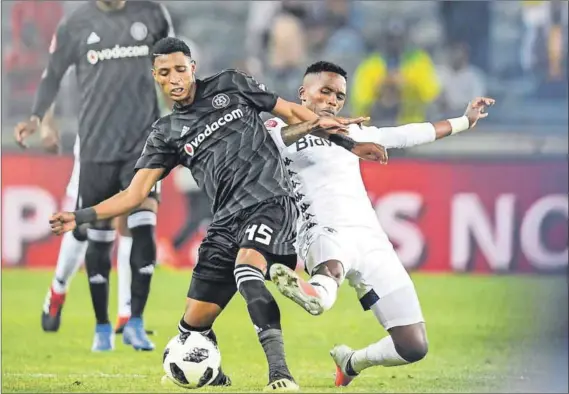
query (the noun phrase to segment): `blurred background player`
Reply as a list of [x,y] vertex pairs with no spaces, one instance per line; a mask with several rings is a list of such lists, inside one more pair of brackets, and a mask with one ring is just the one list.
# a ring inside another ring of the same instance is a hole
[[160,264],[164,264],[176,267],[179,263],[180,255],[180,251],[189,240],[199,237],[203,238],[207,226],[211,222],[212,216],[210,211],[211,203],[208,199],[206,194],[200,189],[190,171],[182,165],[173,170],[174,183],[178,191],[183,194],[186,204],[186,219],[182,226],[173,237],[173,240],[166,238],[160,239],[158,243],[158,260]]
[[[364,310],[372,310],[377,319],[390,335],[363,349],[355,351],[344,345],[335,347],[331,353],[338,367],[336,379],[336,386],[345,386],[361,371],[373,365],[394,366],[420,361],[426,354],[428,347],[424,321],[419,301],[411,278],[401,263],[388,238],[378,221],[364,186],[357,157],[317,137],[309,135],[314,121],[288,126],[277,118],[271,118],[265,124],[280,150],[295,190],[296,201],[302,214],[298,224],[298,253],[311,277],[307,283],[293,270],[280,264],[274,264],[270,270],[270,275],[280,292],[297,303],[312,314],[317,315],[332,307],[336,299],[338,288],[346,277],[355,290]],[[349,126],[349,134],[355,141],[370,141],[388,148],[402,148],[426,143],[464,131],[474,126],[479,119],[488,116],[481,111],[494,103],[492,99],[476,98],[468,106],[464,116],[432,123],[417,123],[391,128]],[[299,94],[302,104],[321,116],[336,116],[343,108],[346,97],[347,73],[339,66],[326,62],[318,62],[308,67]]]
[[[60,326],[62,311],[71,280],[85,259],[87,243],[86,225],[76,231],[66,234],[62,238],[54,276],[43,305],[41,322],[43,330],[47,332],[57,332]],[[130,291],[131,281],[130,254],[132,243],[132,239],[127,226],[127,218],[122,216],[116,220],[116,227],[119,232],[117,254],[118,292],[118,316],[115,328],[115,333],[122,333],[124,327],[130,316]],[[59,131],[54,116],[54,104],[41,121],[40,133],[43,147],[47,152],[56,153],[60,148]],[[74,160],[73,169],[66,189],[64,205],[65,209],[72,209],[76,206],[78,197],[80,162],[79,153],[79,140],[77,137],[73,147]]]
[[[127,189],[95,206],[72,212],[56,213],[50,220],[53,232],[59,235],[93,219],[108,219],[127,212],[140,203],[156,183],[178,165],[183,165],[190,169],[198,184],[212,201],[213,221],[200,248],[198,263],[193,272],[185,313],[178,326],[180,333],[202,332],[215,342],[216,338],[212,330],[213,323],[238,290],[244,299],[266,356],[269,368],[269,383],[266,389],[272,391],[285,391],[298,389],[286,362],[278,306],[264,282],[269,263],[277,261],[295,268],[297,259],[293,247],[297,211],[277,148],[267,135],[259,115],[261,111],[273,113],[292,122],[318,119],[313,112],[299,105],[283,100],[250,77],[235,70],[226,70],[206,79],[195,79],[195,66],[189,47],[180,39],[168,38],[157,43],[153,50],[154,62],[153,74],[160,86],[176,103],[173,112],[154,123],[149,137],[136,167],[138,171]],[[333,119],[325,119],[328,135],[345,129],[345,125],[362,119],[337,121]],[[363,156],[378,152],[375,144],[358,144],[356,150]],[[227,385],[226,377],[220,372],[218,384]]]
[[[25,139],[39,128],[43,118],[55,99],[62,78],[70,66],[75,65],[81,99],[79,122],[80,159],[78,207],[94,205],[128,186],[132,177],[135,162],[141,152],[150,125],[160,116],[154,82],[148,71],[151,66],[149,55],[150,48],[160,39],[174,34],[169,15],[163,6],[150,1],[134,2],[109,0],[83,3],[60,23],[49,47],[50,56],[35,99],[30,119],[17,125],[15,131],[17,142],[26,147]],[[154,350],[154,344],[147,338],[142,318],[148,295],[156,257],[154,234],[159,187],[158,183],[149,197],[129,214],[127,224],[132,237],[130,264],[132,269],[131,300],[131,316],[124,329],[123,342],[139,350]],[[114,348],[113,330],[108,318],[108,283],[111,266],[110,252],[116,235],[110,221],[99,221],[87,229],[86,265],[96,322],[92,351],[108,351]]]

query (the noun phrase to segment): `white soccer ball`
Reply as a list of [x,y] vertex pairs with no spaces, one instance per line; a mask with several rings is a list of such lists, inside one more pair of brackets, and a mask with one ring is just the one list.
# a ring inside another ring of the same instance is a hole
[[163,358],[163,367],[167,377],[179,386],[190,389],[202,387],[210,384],[218,375],[221,363],[221,354],[215,343],[201,333],[195,332],[188,334],[179,334],[170,340],[164,351]]

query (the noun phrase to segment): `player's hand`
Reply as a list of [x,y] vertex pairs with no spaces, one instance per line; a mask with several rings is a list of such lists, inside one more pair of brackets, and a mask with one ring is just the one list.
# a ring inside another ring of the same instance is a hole
[[385,147],[381,145],[369,142],[358,142],[352,150],[352,154],[353,153],[362,159],[368,161],[373,161],[378,162],[381,164],[387,164],[388,160],[388,156],[387,151]]
[[361,123],[369,120],[369,117],[348,118],[338,117],[320,117],[316,122],[314,129],[311,133],[316,136],[327,139],[330,135],[335,134],[343,134],[348,135],[348,126],[352,124],[358,124],[361,128]]
[[330,117],[321,117],[312,124],[310,134],[324,139],[328,139],[330,135],[337,134],[342,134],[347,135],[348,131],[347,126],[338,121],[336,118]]
[[314,127],[316,130],[329,131],[331,132],[328,134],[334,134],[339,132],[343,133],[347,133],[347,127],[339,119],[332,117],[320,117],[315,123]]
[[60,213],[53,214],[50,218],[49,223],[50,221],[51,231],[56,235],[61,235],[66,232],[74,230],[77,226],[75,219],[75,214],[71,212],[58,212]]
[[495,101],[494,99],[485,97],[477,97],[470,102],[467,107],[464,115],[468,117],[470,126],[470,129],[474,127],[479,119],[483,119],[487,117],[488,113],[486,111],[488,107],[494,105]]
[[14,134],[16,142],[25,150],[28,146],[25,140],[31,135],[37,131],[40,126],[40,122],[39,118],[33,116],[27,121],[18,123],[14,130]]
[[45,151],[49,153],[53,153],[55,154],[59,152],[60,148],[60,140],[58,131],[51,126],[42,124],[40,130],[41,140],[42,146]]
[[370,117],[365,117],[361,116],[363,117],[350,118],[336,117],[335,119],[340,123],[346,126],[353,124],[354,124],[358,125],[361,129],[362,123],[366,122],[370,120]]

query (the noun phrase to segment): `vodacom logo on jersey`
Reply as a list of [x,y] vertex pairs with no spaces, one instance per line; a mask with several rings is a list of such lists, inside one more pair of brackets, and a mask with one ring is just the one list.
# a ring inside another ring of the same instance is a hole
[[210,136],[213,132],[237,119],[242,118],[244,115],[241,109],[237,109],[225,114],[221,117],[212,123],[207,125],[204,131],[197,135],[190,143],[186,143],[184,147],[185,152],[190,156],[193,156],[195,153],[195,149],[204,141],[206,137]]
[[90,64],[95,65],[100,61],[107,60],[149,56],[149,48],[147,45],[135,46],[127,46],[125,47],[117,45],[113,48],[107,48],[99,50],[89,50],[87,53],[87,59]]

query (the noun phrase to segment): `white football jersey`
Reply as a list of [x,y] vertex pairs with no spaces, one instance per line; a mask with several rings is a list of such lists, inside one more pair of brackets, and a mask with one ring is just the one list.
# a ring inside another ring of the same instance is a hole
[[[383,232],[362,180],[359,159],[356,155],[329,141],[312,135],[307,135],[289,146],[284,145],[281,135],[281,129],[288,125],[278,118],[272,118],[264,123],[279,149],[294,189],[295,198],[301,213],[297,228],[299,239],[311,228],[316,226],[333,228],[343,226],[367,227]],[[422,123],[390,128],[362,127],[355,125],[349,126],[349,134],[356,141],[376,142],[387,148],[404,147],[434,141],[435,137],[434,126],[430,123]]]

